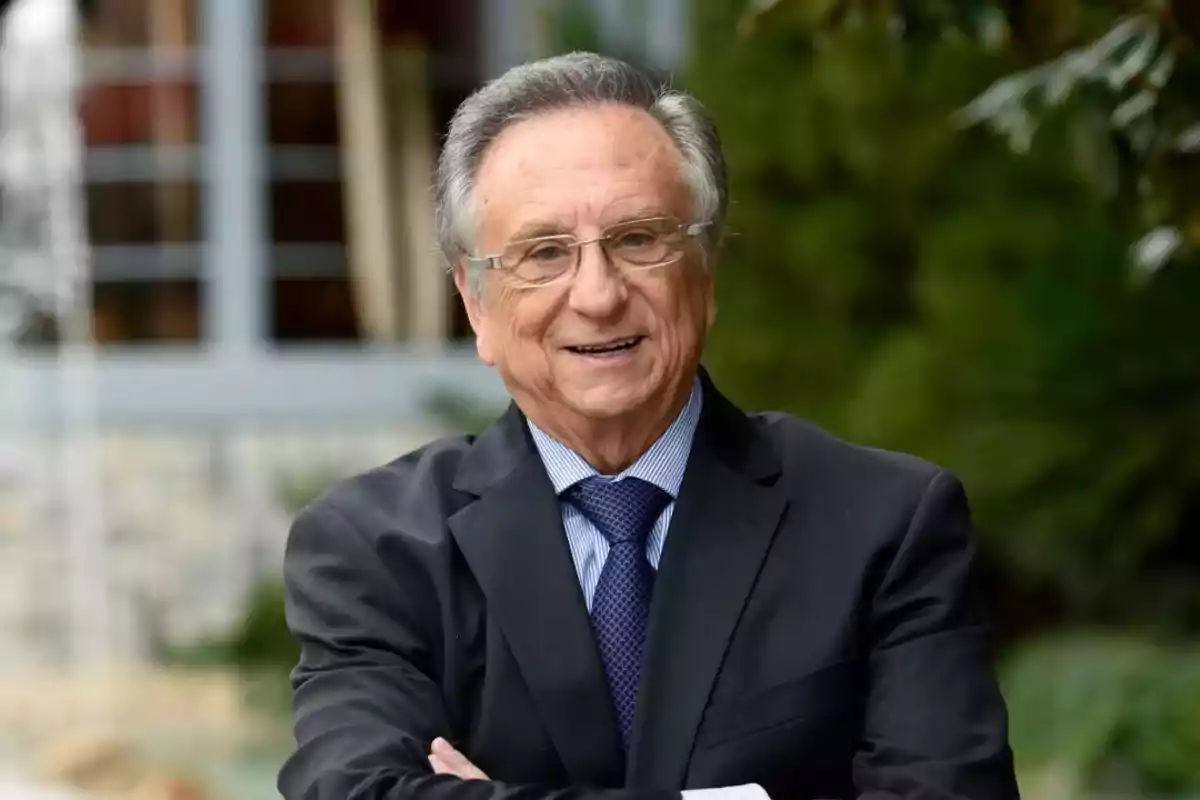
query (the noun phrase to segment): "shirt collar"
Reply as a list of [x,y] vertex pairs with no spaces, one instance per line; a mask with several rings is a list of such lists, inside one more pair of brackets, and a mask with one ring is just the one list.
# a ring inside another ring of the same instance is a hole
[[[611,479],[618,480],[628,477],[636,477],[656,485],[674,498],[678,495],[700,415],[703,400],[700,382],[698,378],[682,411],[663,434],[628,468]],[[538,427],[531,420],[527,420],[533,440],[557,495],[582,480],[601,474],[582,457]]]

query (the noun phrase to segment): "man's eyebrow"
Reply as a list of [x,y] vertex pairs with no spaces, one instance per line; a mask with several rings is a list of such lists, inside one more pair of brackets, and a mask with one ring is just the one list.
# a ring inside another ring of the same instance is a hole
[[[522,225],[508,238],[508,242],[515,242],[542,237],[555,236],[574,235],[569,225],[564,222],[544,219],[529,221]],[[670,216],[659,206],[644,206],[619,215],[608,221],[604,226],[605,230],[631,222]]]
[[632,222],[672,216],[657,206],[647,206],[621,214],[606,223],[605,228],[606,229]]
[[548,236],[571,235],[568,226],[558,222],[543,220],[536,220],[525,223],[521,226],[509,237],[508,241],[513,242]]

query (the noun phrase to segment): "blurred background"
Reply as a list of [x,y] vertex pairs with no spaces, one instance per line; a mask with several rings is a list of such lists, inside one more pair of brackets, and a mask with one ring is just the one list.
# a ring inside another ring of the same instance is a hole
[[279,568],[290,517],[332,480],[380,463],[444,433],[479,430],[507,401],[501,384],[475,360],[464,318],[436,254],[428,190],[442,132],[456,104],[487,79],[528,58],[587,48],[666,70],[708,104],[720,124],[732,172],[731,232],[719,267],[719,320],[706,362],[725,391],[749,409],[787,409],[857,441],[919,453],[958,472],[970,491],[1023,791],[1030,798],[1200,798],[1200,52],[1200,3],[1182,0],[0,0],[0,768],[0,799],[258,800],[275,796],[274,773],[290,745],[287,674],[297,655],[283,621]]

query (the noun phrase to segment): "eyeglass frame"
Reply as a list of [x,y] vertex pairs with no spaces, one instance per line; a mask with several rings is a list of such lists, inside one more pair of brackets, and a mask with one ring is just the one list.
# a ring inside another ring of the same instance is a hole
[[[542,283],[516,278],[514,269],[504,267],[501,261],[505,253],[479,256],[464,255],[468,267],[482,267],[486,270],[494,270],[511,276],[528,287],[535,288],[552,285],[567,280],[577,272],[582,262],[582,254],[584,246],[600,243],[602,251],[611,264],[615,261],[602,244],[611,237],[615,229],[656,221],[669,221],[678,223],[676,230],[686,239],[696,239],[704,230],[712,225],[711,221],[687,223],[669,215],[663,215],[623,221],[611,225],[600,236],[585,240],[578,240],[572,233],[556,234],[517,240],[508,243],[505,248],[520,244],[535,246],[538,242],[569,239],[573,240],[569,246],[575,253],[573,266],[554,278]],[[683,256],[682,252],[677,256],[664,261],[648,264],[630,264],[622,261],[621,267],[635,271],[655,269],[678,262]]]

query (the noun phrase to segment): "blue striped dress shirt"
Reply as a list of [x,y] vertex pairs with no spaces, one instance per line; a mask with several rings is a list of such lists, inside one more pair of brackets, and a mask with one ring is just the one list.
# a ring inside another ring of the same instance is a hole
[[[702,403],[702,393],[698,379],[681,413],[658,440],[631,466],[611,479],[615,481],[627,477],[636,477],[656,485],[674,498],[678,495],[700,415]],[[596,587],[609,550],[609,544],[597,528],[573,506],[564,502],[560,506],[565,533],[587,607],[590,613]],[[579,455],[529,421],[529,425],[535,445],[544,464],[556,494],[585,479],[599,475],[598,471]],[[646,554],[651,566],[657,569],[674,507],[673,499],[657,520],[647,541]]]

